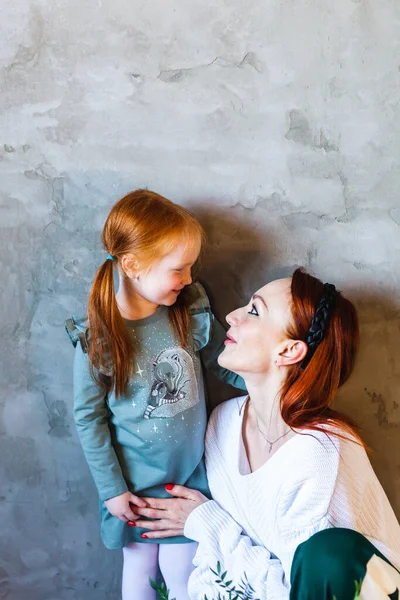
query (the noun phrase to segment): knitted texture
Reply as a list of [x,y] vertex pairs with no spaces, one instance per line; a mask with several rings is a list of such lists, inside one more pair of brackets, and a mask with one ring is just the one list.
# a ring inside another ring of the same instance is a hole
[[210,599],[217,596],[215,578],[210,569],[215,569],[218,560],[235,584],[239,583],[245,572],[259,600],[287,600],[289,596],[290,571],[294,553],[298,545],[319,531],[333,527],[343,527],[353,529],[363,534],[399,569],[400,565],[400,528],[394,513],[362,447],[349,440],[344,441],[318,431],[294,435],[262,466],[251,474],[242,439],[242,415],[240,408],[246,399],[240,398],[223,403],[212,414],[207,431],[206,444],[206,461],[208,478],[213,500],[203,504],[190,514],[185,527],[185,535],[200,543],[194,562],[195,569],[189,580],[189,593],[191,600],[203,600],[206,594]]

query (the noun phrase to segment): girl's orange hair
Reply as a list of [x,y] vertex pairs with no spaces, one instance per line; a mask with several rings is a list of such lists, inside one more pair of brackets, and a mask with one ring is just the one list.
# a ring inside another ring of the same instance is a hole
[[[140,264],[146,268],[173,250],[178,243],[194,237],[204,242],[205,236],[200,224],[188,211],[158,194],[147,190],[139,189],[128,194],[118,201],[111,210],[103,229],[102,240],[105,250],[114,257],[114,261],[105,260],[96,273],[89,296],[88,309],[89,333],[89,347],[88,351],[91,373],[94,379],[107,390],[114,389],[117,396],[122,395],[133,369],[134,348],[128,334],[126,325],[118,309],[115,296],[113,264],[118,265],[119,260],[123,255],[132,253]],[[183,291],[176,303],[169,308],[169,320],[182,346],[186,345],[189,328],[189,314]]]
[[[308,365],[303,370],[300,363],[295,365],[289,373],[281,391],[280,405],[283,419],[291,428],[324,431],[326,425],[334,426],[332,432],[345,439],[346,432],[351,437],[355,436],[361,444],[357,425],[348,417],[331,408],[331,404],[339,387],[348,379],[353,369],[359,344],[359,330],[356,309],[351,302],[338,293],[335,304],[331,311],[327,328],[324,338],[317,348]],[[294,340],[305,340],[319,301],[323,293],[323,282],[298,268],[292,276],[291,288],[292,304],[292,323],[288,328],[287,335]]]

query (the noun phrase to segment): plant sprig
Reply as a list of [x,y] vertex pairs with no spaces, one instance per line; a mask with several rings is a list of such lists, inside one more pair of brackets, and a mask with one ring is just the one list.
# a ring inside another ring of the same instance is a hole
[[[203,600],[260,600],[254,596],[255,591],[249,582],[246,573],[244,573],[243,577],[237,587],[233,585],[233,581],[228,576],[227,571],[222,572],[222,568],[219,560],[217,563],[216,569],[210,569],[216,578],[215,582],[223,591],[223,596],[219,591],[217,596],[209,599],[205,594]],[[168,597],[170,592],[167,588],[164,582],[158,584],[151,578],[149,579],[151,587],[158,593],[159,600],[175,600]],[[355,581],[355,595],[354,600],[359,600],[362,581],[359,582]]]

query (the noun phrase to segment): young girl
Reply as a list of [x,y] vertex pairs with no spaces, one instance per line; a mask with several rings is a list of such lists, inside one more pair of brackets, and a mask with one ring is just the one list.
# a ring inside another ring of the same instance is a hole
[[[242,378],[218,366],[217,358],[223,349],[225,331],[212,314],[206,293],[199,283],[192,283],[191,270],[199,255],[204,235],[201,226],[186,210],[157,194],[146,190],[137,190],[120,199],[111,210],[102,232],[102,240],[108,256],[96,273],[89,298],[87,319],[68,319],[66,329],[76,350],[74,366],[74,416],[81,443],[100,496],[101,533],[104,544],[111,549],[123,548],[124,561],[122,590],[123,600],[151,600],[156,597],[149,585],[149,577],[155,578],[159,566],[172,598],[187,600],[187,585],[197,544],[180,535],[167,539],[148,539],[143,529],[135,528],[135,506],[146,506],[140,496],[165,497],[171,481],[209,494],[203,459],[206,409],[201,361],[222,380],[244,389]],[[119,290],[114,291],[114,265],[118,268]]]

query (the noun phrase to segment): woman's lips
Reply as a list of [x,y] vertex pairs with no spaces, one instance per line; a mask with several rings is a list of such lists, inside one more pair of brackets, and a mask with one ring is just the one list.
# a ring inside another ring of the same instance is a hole
[[236,344],[236,341],[232,336],[227,333],[227,338],[224,342],[224,345],[227,345]]

